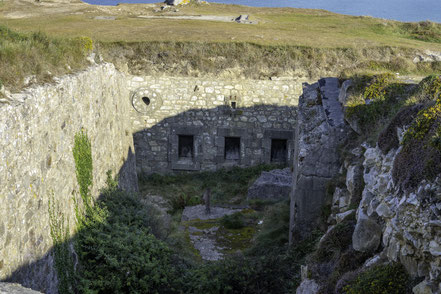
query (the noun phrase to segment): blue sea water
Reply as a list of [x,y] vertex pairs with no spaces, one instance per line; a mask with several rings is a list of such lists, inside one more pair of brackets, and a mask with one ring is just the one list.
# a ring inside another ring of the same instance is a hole
[[[207,0],[210,2],[244,5],[262,7],[285,7],[306,8],[323,9],[338,13],[352,15],[367,15],[375,17],[405,21],[410,22],[428,20],[441,23],[441,0]],[[115,5],[119,3],[157,3],[161,0],[82,0],[90,4],[109,5]]]

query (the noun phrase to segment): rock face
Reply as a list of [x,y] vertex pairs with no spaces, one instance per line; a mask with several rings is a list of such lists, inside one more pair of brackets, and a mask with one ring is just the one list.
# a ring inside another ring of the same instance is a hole
[[353,234],[352,241],[353,248],[357,251],[366,252],[373,252],[377,249],[380,244],[381,234],[382,233],[381,228],[376,222],[368,218],[360,218],[357,223]]
[[42,294],[39,292],[35,291],[31,289],[26,288],[18,284],[8,283],[1,283],[0,281],[0,294]]
[[414,293],[436,293],[435,289],[440,289],[441,275],[441,204],[440,199],[437,195],[441,195],[441,181],[438,177],[432,182],[423,181],[414,191],[403,191],[394,185],[392,174],[393,163],[400,149],[393,149],[385,154],[378,148],[368,148],[364,151],[363,174],[365,185],[357,212],[357,223],[353,238],[353,246],[355,250],[364,251],[372,251],[378,248],[381,242],[383,249],[382,255],[392,262],[400,262],[412,277],[424,277],[425,281],[414,288]]
[[290,212],[295,215],[294,228],[291,228],[300,238],[311,230],[319,217],[326,197],[326,186],[333,177],[338,174],[341,165],[338,154],[338,147],[345,140],[346,132],[342,107],[338,100],[340,90],[338,78],[325,78],[314,84],[304,88],[304,92],[299,101],[298,122],[300,126],[299,141],[299,162],[293,165],[298,166],[298,174],[296,186],[294,211]]
[[320,288],[318,284],[313,280],[307,279],[306,279],[302,281],[301,285],[297,288],[296,293],[297,294],[316,294],[318,293]]
[[267,172],[262,172],[261,176],[255,181],[248,191],[248,199],[280,200],[284,199],[288,199],[292,188],[292,174],[289,168],[281,170],[274,170]]

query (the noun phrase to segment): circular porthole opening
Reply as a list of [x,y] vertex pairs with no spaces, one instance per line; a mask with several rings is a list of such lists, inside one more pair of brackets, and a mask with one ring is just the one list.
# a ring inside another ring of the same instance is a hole
[[151,103],[150,98],[146,97],[142,97],[142,100],[147,106],[150,105],[150,101]]

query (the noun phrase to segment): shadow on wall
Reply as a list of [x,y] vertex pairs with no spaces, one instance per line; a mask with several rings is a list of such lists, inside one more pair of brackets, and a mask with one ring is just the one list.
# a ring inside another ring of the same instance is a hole
[[[292,165],[294,146],[294,135],[297,113],[297,108],[290,106],[266,105],[258,105],[251,107],[237,107],[237,105],[225,105],[210,109],[191,109],[174,116],[166,118],[153,126],[133,133],[138,174],[165,173],[181,171],[202,171],[213,170],[235,166],[246,167],[266,163],[270,163]],[[138,114],[137,120],[142,121],[161,113]]]
[[[73,268],[82,270],[82,281],[102,279],[100,293],[115,293],[113,279],[121,279],[121,286],[130,281],[134,290],[139,283],[149,284],[149,290],[165,289],[171,285],[163,285],[161,281],[175,279],[168,277],[146,282],[143,277],[157,276],[159,269],[161,275],[171,275],[172,262],[170,253],[163,243],[152,237],[149,232],[161,240],[162,231],[154,211],[141,201],[136,193],[126,193],[122,191],[138,191],[137,173],[165,173],[183,171],[201,171],[240,166],[244,167],[267,163],[292,165],[294,150],[294,132],[297,116],[297,108],[289,106],[263,105],[242,108],[232,105],[206,109],[191,109],[172,117],[165,118],[153,126],[134,133],[135,155],[130,148],[118,175],[120,190],[108,189],[103,191],[94,204],[102,209],[87,217],[87,224],[82,226],[75,235],[52,248],[43,258],[24,265],[3,281],[8,282],[15,282],[29,288],[49,294],[58,292],[57,282],[63,287],[78,287]],[[132,272],[122,265],[109,265],[112,261],[133,258],[139,272]],[[69,272],[61,277],[55,273],[55,267],[60,261],[54,254],[59,251],[69,254],[61,259],[61,264]],[[90,250],[72,254],[73,244],[80,240],[80,246]],[[134,246],[142,253],[135,255],[127,251]],[[153,259],[158,263],[150,268],[143,265]],[[140,114],[138,119],[147,119],[149,114]],[[94,247],[94,244],[104,244],[105,249]],[[139,230],[139,234],[130,234],[134,230]],[[130,293],[125,288],[119,292]],[[89,245],[86,240],[95,240]],[[146,261],[147,255],[153,258]],[[72,258],[72,263],[67,262]]]
[[[23,265],[11,274],[0,282],[9,282],[18,283],[28,288],[48,294],[58,293],[58,289],[57,286],[58,280],[55,268],[55,264],[54,251],[57,249],[54,247],[41,258],[32,262]],[[116,177],[119,180],[116,183],[118,187],[121,191],[126,191],[129,193],[138,191],[138,182],[136,172],[135,159],[135,155],[130,146],[124,159],[125,160],[120,169]],[[72,240],[77,237],[75,236],[57,246],[64,249],[66,245],[72,248]],[[103,194],[98,197],[96,204],[101,206],[103,202]],[[39,240],[35,240],[35,246],[38,246]],[[65,223],[65,230],[69,224]]]

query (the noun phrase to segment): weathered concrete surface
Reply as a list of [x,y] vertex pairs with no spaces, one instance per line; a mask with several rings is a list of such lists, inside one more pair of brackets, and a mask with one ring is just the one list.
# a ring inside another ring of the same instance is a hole
[[57,289],[51,255],[47,254],[52,246],[49,227],[48,206],[49,197],[53,196],[60,205],[60,211],[69,223],[72,234],[75,222],[72,196],[79,190],[75,173],[75,166],[72,152],[75,134],[82,129],[86,130],[92,144],[93,170],[94,185],[92,193],[96,196],[105,184],[107,170],[111,170],[114,176],[120,172],[120,186],[127,190],[137,190],[137,179],[135,169],[134,148],[131,129],[129,93],[125,77],[116,71],[113,65],[103,64],[74,75],[59,78],[55,84],[28,89],[22,93],[13,95],[13,104],[0,106],[0,279],[8,279],[46,293],[55,293]]
[[338,147],[345,140],[346,132],[342,107],[338,100],[340,91],[338,78],[325,78],[312,85],[307,85],[299,101],[298,123],[300,127],[299,142],[299,158],[298,163],[294,163],[298,169],[298,175],[294,199],[295,203],[291,212],[294,222],[291,229],[298,238],[302,238],[314,227],[319,217],[326,198],[326,186],[333,176],[338,174],[341,164],[339,160]]
[[292,173],[289,168],[281,170],[274,170],[267,172],[262,172],[261,176],[254,182],[248,190],[248,194],[247,198],[250,199],[278,200],[288,199],[291,191],[292,181]]

